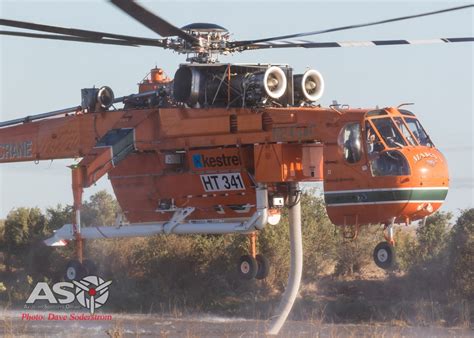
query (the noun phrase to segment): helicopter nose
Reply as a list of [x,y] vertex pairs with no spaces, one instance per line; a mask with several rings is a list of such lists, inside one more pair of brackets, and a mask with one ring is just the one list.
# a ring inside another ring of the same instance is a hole
[[413,189],[410,198],[411,210],[408,212],[413,220],[419,219],[428,216],[438,210],[442,205],[446,198],[449,187],[449,174],[447,162],[441,152],[434,148],[424,147],[418,148],[410,153],[411,158],[409,159],[412,170]]

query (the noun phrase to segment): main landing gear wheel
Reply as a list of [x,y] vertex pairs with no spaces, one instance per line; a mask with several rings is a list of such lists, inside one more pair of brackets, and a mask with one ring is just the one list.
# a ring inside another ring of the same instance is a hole
[[241,278],[249,280],[255,278],[257,274],[258,268],[257,260],[251,256],[249,255],[245,255],[240,258],[238,267],[238,271]]
[[380,242],[375,248],[373,254],[374,261],[377,266],[381,268],[386,270],[392,268],[394,264],[395,260],[395,254],[394,247],[387,242]]
[[258,254],[256,257],[257,267],[258,265],[257,272],[255,278],[259,280],[265,279],[268,275],[270,270],[270,265],[268,260],[265,256]]
[[87,272],[83,265],[77,260],[73,260],[69,261],[66,267],[66,269],[65,280],[70,281],[83,279],[81,278],[85,277],[85,276]]

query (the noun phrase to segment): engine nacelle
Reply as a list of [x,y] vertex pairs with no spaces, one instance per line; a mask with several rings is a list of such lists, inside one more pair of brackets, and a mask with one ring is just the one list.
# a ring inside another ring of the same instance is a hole
[[176,72],[174,77],[173,90],[173,96],[176,101],[185,103],[192,106],[201,101],[203,97],[203,88],[205,84],[205,80],[206,74],[201,70],[196,67],[180,67]]
[[324,80],[321,74],[317,70],[311,69],[302,74],[294,75],[294,93],[295,103],[304,102],[314,102],[320,99],[324,92]]
[[282,69],[276,66],[271,66],[265,72],[252,73],[246,76],[246,79],[242,83],[242,89],[248,92],[245,94],[252,97],[254,101],[268,97],[274,99],[280,99],[285,93],[287,89],[287,79],[285,74]]
[[236,107],[265,105],[275,101],[281,105],[292,104],[288,91],[288,75],[291,79],[291,69],[287,67],[286,72],[279,66],[266,66],[254,65],[250,66],[240,65],[219,65],[203,67],[203,66],[184,65],[179,68],[174,76],[173,93],[174,99],[178,102],[182,102],[192,106],[198,105],[223,106],[232,106]]
[[86,109],[91,112],[102,111],[106,110],[111,107],[114,102],[115,97],[113,92],[111,88],[107,86],[104,86],[100,88],[85,88],[81,90],[82,99],[81,102],[82,109]]
[[114,100],[115,99],[114,94],[111,88],[107,86],[103,86],[98,90],[97,97],[97,101],[100,105],[102,108],[107,109],[113,104]]

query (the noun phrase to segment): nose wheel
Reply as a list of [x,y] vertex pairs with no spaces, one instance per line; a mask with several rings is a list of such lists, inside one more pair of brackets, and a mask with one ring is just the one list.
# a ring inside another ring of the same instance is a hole
[[393,218],[390,223],[385,224],[384,229],[384,236],[386,241],[379,243],[375,248],[373,254],[373,258],[376,265],[381,268],[386,270],[390,269],[394,267],[395,259],[395,250],[394,248],[395,244],[393,226],[394,228],[395,218]]
[[376,265],[381,268],[386,270],[391,268],[394,266],[395,258],[395,254],[394,247],[387,242],[380,242],[375,248],[373,254],[373,258]]
[[264,256],[260,254],[256,254],[256,241],[257,235],[255,232],[249,235],[250,249],[250,255],[244,255],[240,257],[238,267],[238,272],[241,278],[247,280],[256,279],[260,280],[264,279],[268,276],[270,269],[270,265],[268,259]]

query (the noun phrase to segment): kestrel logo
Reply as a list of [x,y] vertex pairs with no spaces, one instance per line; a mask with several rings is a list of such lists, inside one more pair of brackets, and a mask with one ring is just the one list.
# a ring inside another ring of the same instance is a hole
[[237,166],[241,165],[241,161],[239,155],[228,155],[224,154],[216,156],[207,156],[200,154],[193,154],[192,157],[192,161],[195,168],[209,168],[222,167]]
[[37,301],[44,300],[52,304],[58,304],[65,305],[70,304],[77,300],[82,307],[89,309],[92,316],[95,312],[95,310],[101,307],[107,302],[109,295],[109,287],[112,283],[112,281],[105,281],[101,278],[97,276],[92,275],[83,278],[79,281],[65,282],[59,282],[54,284],[51,289],[47,283],[43,282],[37,283],[25,304],[33,304]]
[[192,157],[194,166],[197,168],[203,168],[202,157],[202,155],[200,154],[194,154]]

